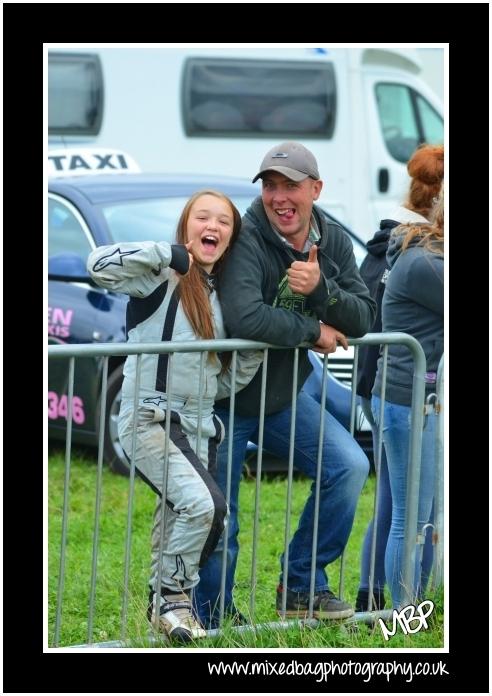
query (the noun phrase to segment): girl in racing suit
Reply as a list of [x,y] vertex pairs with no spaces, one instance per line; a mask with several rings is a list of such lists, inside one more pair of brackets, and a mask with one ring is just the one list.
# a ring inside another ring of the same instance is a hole
[[[216,462],[216,450],[224,435],[224,427],[213,411],[214,400],[228,394],[231,386],[230,371],[224,367],[215,353],[208,353],[201,382],[201,438],[197,442],[200,374],[200,353],[180,353],[173,355],[171,389],[167,390],[169,354],[142,354],[141,361],[136,431],[135,466],[137,473],[159,495],[152,533],[152,560],[148,617],[152,624],[172,637],[187,641],[207,635],[191,611],[190,591],[199,581],[199,569],[214,550],[224,527],[227,511],[226,502],[212,475]],[[229,248],[233,244],[241,225],[240,214],[227,196],[214,191],[202,191],[190,197],[180,217],[177,233],[178,244],[170,245],[165,242],[118,243],[95,249],[88,258],[88,270],[95,282],[104,288],[128,294],[127,321],[128,341],[140,343],[225,338],[222,315],[215,287],[215,280]],[[119,425],[120,439],[128,460],[132,454],[137,355],[129,355],[125,362]],[[254,375],[261,361],[261,352],[237,355],[236,390],[245,386]],[[163,552],[159,555],[166,421],[170,417],[170,430]],[[161,587],[157,587],[160,567]]]

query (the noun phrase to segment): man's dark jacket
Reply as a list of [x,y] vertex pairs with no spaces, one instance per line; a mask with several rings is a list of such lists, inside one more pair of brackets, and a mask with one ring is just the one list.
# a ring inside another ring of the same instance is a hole
[[[329,324],[350,337],[360,337],[370,329],[374,322],[376,306],[358,271],[350,238],[339,225],[330,222],[315,205],[313,211],[321,236],[317,255],[322,275],[319,284],[309,296],[293,293],[288,286],[286,271],[294,261],[306,261],[309,254],[296,251],[285,243],[273,230],[265,213],[261,197],[257,197],[245,214],[240,234],[230,253],[219,281],[219,293],[226,329],[230,337],[254,340],[291,347],[304,343],[314,344],[320,336],[319,321]],[[270,350],[268,362],[265,413],[275,413],[291,404],[294,350]],[[236,395],[236,412],[244,416],[258,416],[262,368],[251,383]],[[298,392],[312,370],[306,349],[299,349]],[[227,409],[230,400],[223,400],[217,404]]]

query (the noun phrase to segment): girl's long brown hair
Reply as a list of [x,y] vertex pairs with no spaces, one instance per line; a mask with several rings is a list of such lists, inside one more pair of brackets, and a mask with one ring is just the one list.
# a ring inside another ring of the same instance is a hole
[[[211,339],[215,338],[213,320],[204,271],[195,261],[186,276],[181,277],[179,284],[180,297],[184,311],[196,335],[204,339]],[[231,209],[233,216],[233,231],[229,245],[225,253],[215,264],[213,270],[215,274],[219,271],[230,249],[238,236],[241,225],[241,215],[230,199],[222,193],[212,190],[202,190],[192,195],[184,207],[178,223],[176,236],[178,244],[184,244],[188,243],[187,234],[187,225],[191,208],[198,198],[205,195],[214,196],[227,204]]]

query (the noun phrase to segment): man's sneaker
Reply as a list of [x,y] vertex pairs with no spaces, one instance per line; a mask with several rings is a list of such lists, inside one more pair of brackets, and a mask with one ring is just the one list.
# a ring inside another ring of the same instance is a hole
[[147,616],[153,627],[159,631],[167,634],[171,639],[178,640],[182,642],[189,642],[193,640],[206,637],[206,632],[193,614],[191,602],[190,598],[184,593],[174,593],[166,594],[164,590],[161,596],[160,603],[159,618],[156,620],[155,602],[156,594],[152,591],[149,596],[149,607],[147,612]]
[[[349,604],[337,598],[330,590],[318,592],[314,594],[313,610],[313,617],[320,619],[339,619],[348,618],[354,615],[354,610]],[[285,617],[291,617],[304,618],[308,617],[309,605],[309,592],[295,592],[287,589],[286,598],[286,608]],[[276,605],[277,613],[282,616],[282,586],[277,587]]]

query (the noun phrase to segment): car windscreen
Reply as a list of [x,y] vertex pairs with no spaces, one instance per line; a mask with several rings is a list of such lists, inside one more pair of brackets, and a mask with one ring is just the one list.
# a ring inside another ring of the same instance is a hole
[[324,214],[329,222],[334,223],[342,227],[351,240],[353,247],[354,254],[356,262],[359,269],[367,253],[366,245],[352,232],[347,229],[344,225],[325,210],[321,209]]
[[[190,196],[171,197],[120,202],[102,206],[102,212],[106,220],[112,237],[115,242],[152,241],[166,241],[172,244],[175,240],[177,224],[182,211]],[[252,196],[230,196],[242,216],[252,201]]]
[[[118,242],[149,241],[166,241],[170,243],[175,242],[177,224],[182,211],[190,196],[168,197],[157,199],[150,199],[127,201],[103,205],[102,212],[108,225],[113,241]],[[366,254],[365,245],[353,234],[345,229],[353,244],[357,265],[360,266]],[[253,200],[250,196],[233,196],[231,198],[242,216]],[[328,220],[337,222],[327,212],[323,211],[327,216]]]

